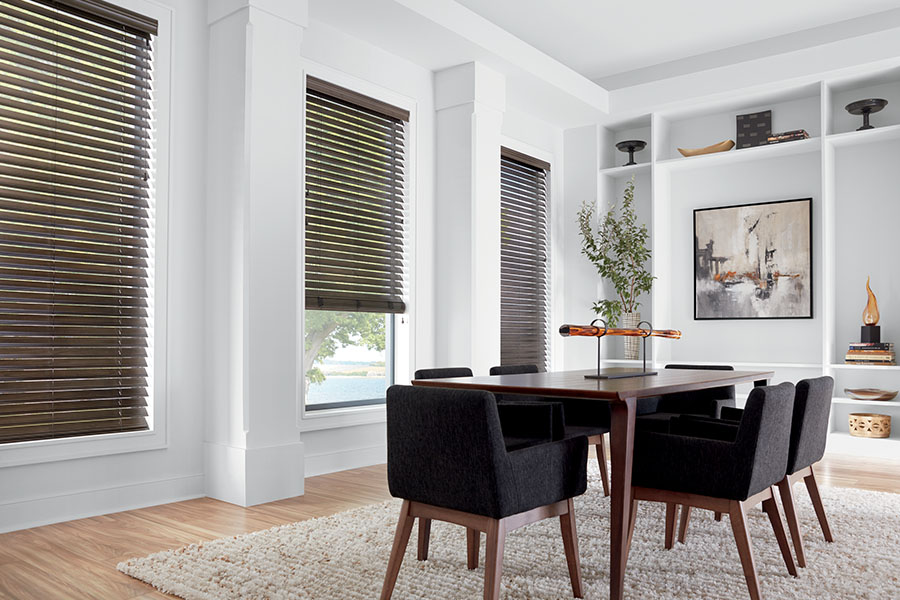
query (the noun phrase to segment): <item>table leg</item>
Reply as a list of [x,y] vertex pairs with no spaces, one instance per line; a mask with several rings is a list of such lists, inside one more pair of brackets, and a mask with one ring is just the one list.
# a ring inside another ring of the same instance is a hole
[[632,496],[632,473],[636,404],[636,398],[628,398],[623,401],[611,402],[611,450],[612,470],[610,590],[610,600],[622,600],[624,592],[624,578],[627,559],[627,549],[629,522],[628,516],[630,512]]

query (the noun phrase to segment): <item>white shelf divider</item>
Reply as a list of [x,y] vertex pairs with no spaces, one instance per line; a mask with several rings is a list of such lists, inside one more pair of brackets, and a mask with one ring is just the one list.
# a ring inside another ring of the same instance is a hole
[[652,164],[649,162],[644,163],[640,163],[633,165],[629,165],[613,167],[600,170],[600,175],[610,177],[618,177],[641,173],[650,169]]
[[847,132],[843,133],[833,134],[826,137],[827,142],[837,147],[844,147],[863,144],[869,144],[893,140],[900,140],[900,125],[889,125],[891,126],[878,127],[868,130]]
[[714,153],[691,157],[676,158],[659,161],[656,166],[672,171],[676,170],[726,166],[740,163],[818,152],[821,148],[821,137],[808,139],[730,151]]

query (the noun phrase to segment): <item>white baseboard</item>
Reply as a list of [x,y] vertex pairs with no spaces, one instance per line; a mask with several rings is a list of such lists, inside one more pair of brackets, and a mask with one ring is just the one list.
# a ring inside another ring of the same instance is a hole
[[16,501],[0,504],[0,533],[129,510],[196,498],[204,496],[204,475],[193,475],[139,483]]
[[379,464],[386,463],[386,444],[376,445],[315,454],[305,456],[305,472],[308,477]]

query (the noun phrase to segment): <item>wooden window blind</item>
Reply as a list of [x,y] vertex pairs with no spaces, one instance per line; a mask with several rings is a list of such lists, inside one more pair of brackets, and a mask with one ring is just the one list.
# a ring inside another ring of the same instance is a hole
[[549,164],[502,147],[501,155],[501,365],[534,364],[543,370],[547,368],[549,352],[548,347],[548,205],[547,190]]
[[151,41],[157,22],[98,0],[0,0],[0,215],[0,443],[147,429],[149,374],[151,351],[153,228],[154,209],[151,191],[152,133]]
[[315,310],[393,313],[405,312],[406,183],[405,178],[405,141],[408,112],[312,77],[308,77],[306,103],[305,308]]

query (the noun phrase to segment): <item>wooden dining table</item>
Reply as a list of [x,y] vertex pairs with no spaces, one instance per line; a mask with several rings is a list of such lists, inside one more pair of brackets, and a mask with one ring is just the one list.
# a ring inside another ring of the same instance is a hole
[[[637,399],[681,392],[687,392],[751,382],[759,382],[771,379],[775,373],[771,371],[725,371],[681,369],[661,370],[655,375],[624,378],[600,379],[587,379],[585,375],[596,374],[596,370],[588,370],[509,375],[465,377],[421,380],[413,380],[412,385],[462,389],[484,390],[502,394],[517,394],[544,397],[595,399],[609,404],[611,415],[611,456],[612,470],[611,493],[610,600],[619,600],[623,598],[632,487],[633,450]],[[598,411],[603,409],[598,401]]]

